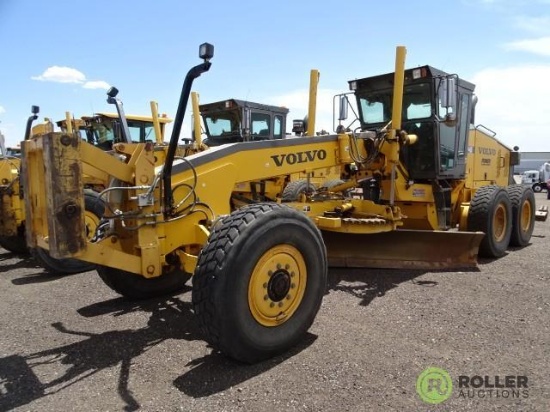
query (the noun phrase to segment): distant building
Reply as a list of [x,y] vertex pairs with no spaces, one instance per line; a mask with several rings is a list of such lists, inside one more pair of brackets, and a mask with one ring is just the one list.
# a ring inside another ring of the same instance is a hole
[[550,152],[521,152],[520,159],[520,164],[514,167],[514,174],[520,174],[528,170],[539,170],[543,163],[550,162]]

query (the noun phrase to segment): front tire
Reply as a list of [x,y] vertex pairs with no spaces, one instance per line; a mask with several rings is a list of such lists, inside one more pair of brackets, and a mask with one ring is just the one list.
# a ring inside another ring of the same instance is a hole
[[536,208],[535,203],[535,199],[533,191],[528,187],[520,185],[512,185],[507,188],[508,194],[510,198],[512,209],[512,229],[510,241],[511,246],[523,247],[528,245],[534,229],[535,219],[535,212]]
[[240,361],[252,363],[271,357],[285,351],[299,342],[310,327],[319,309],[326,288],[327,276],[327,259],[326,250],[320,232],[306,216],[289,207],[273,203],[260,203],[241,208],[227,217],[213,230],[207,243],[201,252],[193,280],[193,307],[207,341],[218,350]]
[[468,230],[473,231],[481,231],[485,233],[485,236],[481,242],[479,250],[479,255],[483,257],[496,258],[500,257],[504,255],[509,244],[512,230],[511,204],[506,190],[500,187],[491,185],[482,187],[477,190],[470,204],[468,216]]
[[20,254],[29,254],[29,250],[26,243],[25,233],[25,229],[23,225],[22,225],[17,228],[17,235],[11,236],[0,236],[0,246],[9,251],[13,253]]

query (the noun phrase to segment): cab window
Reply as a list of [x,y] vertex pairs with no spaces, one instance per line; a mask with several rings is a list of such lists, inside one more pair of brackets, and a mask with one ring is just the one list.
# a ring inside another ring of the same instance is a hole
[[251,132],[253,136],[263,137],[268,137],[270,134],[270,115],[268,114],[253,112],[251,116]]
[[274,138],[282,138],[282,133],[283,133],[282,129],[282,125],[283,121],[282,116],[278,115],[275,115],[274,122],[274,127],[273,134]]

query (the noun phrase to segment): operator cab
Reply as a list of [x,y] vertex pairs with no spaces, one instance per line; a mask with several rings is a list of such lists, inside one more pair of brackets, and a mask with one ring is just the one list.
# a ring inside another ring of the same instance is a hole
[[[114,143],[124,142],[121,123],[117,114],[103,113],[98,113],[93,116],[84,116],[80,119],[76,120],[77,129],[83,140],[104,150],[111,150]],[[155,142],[155,137],[153,121],[150,117],[126,115],[131,139],[133,143]],[[159,121],[161,130],[161,136],[164,136],[164,131],[165,125],[172,121],[166,117],[159,117]],[[57,123],[60,128],[64,131],[65,120]]]
[[218,102],[200,105],[199,108],[207,137],[203,140],[207,146],[217,146],[228,143],[247,142],[265,140],[282,139],[286,133],[286,117],[289,111],[287,108],[256,103],[234,99],[230,99]]
[[[405,71],[402,122],[402,130],[418,136],[417,142],[409,146],[403,146],[400,155],[401,161],[408,170],[409,178],[418,181],[440,179],[459,179],[465,176],[468,134],[473,117],[473,108],[475,104],[474,85],[468,82],[430,66],[424,66]],[[377,131],[385,127],[392,118],[394,72],[383,75],[349,81],[350,88],[355,93],[362,131]]]

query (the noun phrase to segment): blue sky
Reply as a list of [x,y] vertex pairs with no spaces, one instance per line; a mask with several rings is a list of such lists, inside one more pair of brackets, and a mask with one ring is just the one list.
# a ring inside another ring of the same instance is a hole
[[[216,45],[212,69],[195,81],[194,88],[203,104],[231,97],[290,107],[289,121],[306,115],[309,72],[313,67],[321,72],[318,100],[317,129],[332,130],[332,95],[347,90],[347,80],[393,71],[396,45],[407,46],[407,67],[429,64],[475,83],[479,99],[476,121],[497,132],[497,138],[510,146],[518,145],[522,151],[550,151],[550,0],[459,0],[446,2],[427,0],[414,2],[396,1],[343,0],[262,2],[257,0],[191,2],[179,0],[135,1],[123,0],[0,0],[0,128],[10,146],[22,140],[26,120],[33,104],[41,106],[40,116],[60,120],[68,109],[77,117],[115,109],[104,101],[107,85],[117,86],[127,114],[149,114],[149,100],[158,100],[160,111],[174,117],[183,79],[189,68],[198,63],[198,45],[206,41]],[[183,133],[190,136],[190,116],[186,116]]]

